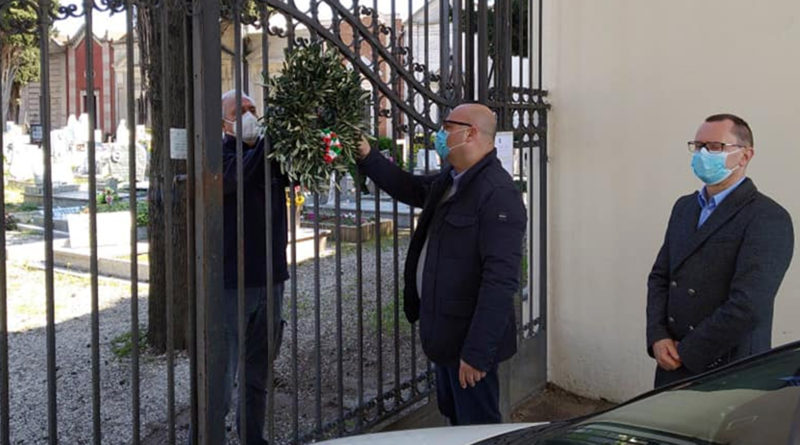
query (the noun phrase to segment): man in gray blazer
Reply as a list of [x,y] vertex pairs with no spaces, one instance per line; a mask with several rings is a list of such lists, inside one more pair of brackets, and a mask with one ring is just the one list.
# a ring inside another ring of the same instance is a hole
[[745,121],[733,114],[712,115],[699,127],[694,140],[688,143],[694,173],[705,185],[697,192],[679,198],[673,207],[664,241],[648,279],[647,310],[647,351],[657,362],[655,381],[657,387],[692,376],[770,348],[774,298],[792,257],[794,236],[790,214],[777,203],[757,190],[753,181],[746,177],[746,168],[754,155],[752,131]]

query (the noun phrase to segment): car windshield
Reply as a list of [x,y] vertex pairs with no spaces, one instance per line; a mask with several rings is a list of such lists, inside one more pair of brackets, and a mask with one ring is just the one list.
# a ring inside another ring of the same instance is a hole
[[562,427],[545,431],[535,428],[513,432],[502,438],[503,444],[540,444],[544,445],[573,444],[784,444],[800,442],[800,345],[795,344],[775,352],[639,399],[611,410]]

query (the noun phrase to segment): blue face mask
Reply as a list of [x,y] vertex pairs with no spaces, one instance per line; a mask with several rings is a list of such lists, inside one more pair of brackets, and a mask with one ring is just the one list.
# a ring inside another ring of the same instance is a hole
[[735,152],[710,153],[705,147],[699,151],[694,153],[691,164],[694,174],[707,185],[715,185],[720,183],[729,177],[738,166],[733,169],[727,169],[726,164],[727,156]]
[[[440,157],[442,161],[446,160],[452,148],[456,148],[466,142],[460,143],[453,147],[447,147],[447,140],[449,133],[443,129],[440,129],[436,134],[434,144],[436,151]],[[466,129],[462,131],[469,130]]]

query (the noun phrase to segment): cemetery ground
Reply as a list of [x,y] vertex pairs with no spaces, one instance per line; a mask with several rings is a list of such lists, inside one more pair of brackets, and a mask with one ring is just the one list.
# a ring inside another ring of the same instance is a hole
[[[287,324],[279,358],[276,362],[276,428],[283,443],[292,436],[293,399],[296,392],[300,432],[311,430],[318,421],[315,414],[317,359],[319,353],[321,424],[335,420],[338,414],[338,351],[341,350],[344,412],[359,405],[359,398],[368,401],[378,394],[378,332],[382,346],[380,365],[383,369],[382,384],[386,393],[412,377],[411,346],[414,341],[417,355],[415,366],[417,375],[428,366],[415,335],[405,321],[399,302],[401,289],[394,288],[394,246],[391,236],[381,239],[380,314],[377,309],[376,246],[374,241],[362,244],[360,266],[356,244],[342,242],[340,275],[341,303],[337,309],[336,259],[333,240],[321,255],[319,281],[315,282],[315,261],[311,259],[297,264],[295,286],[288,280],[282,313]],[[46,305],[43,234],[33,229],[7,230],[7,256],[11,413],[11,432],[14,443],[33,444],[47,441]],[[79,443],[92,435],[91,277],[84,273],[58,267],[54,269],[54,301],[59,439],[67,443]],[[102,276],[98,278],[101,419],[104,443],[129,443],[131,439],[132,405],[131,376],[131,293],[129,281]],[[141,338],[140,385],[142,435],[146,443],[162,443],[166,433],[167,413],[167,356],[154,354],[146,348],[146,338]],[[188,432],[189,404],[189,358],[180,350],[175,357],[175,392],[178,438],[181,442]],[[140,281],[138,297],[140,332],[146,336],[148,284]],[[398,267],[402,267],[409,238],[404,233],[398,237]],[[316,334],[317,284],[319,288],[319,338]],[[364,363],[361,372],[363,393],[359,395],[359,362]],[[229,434],[233,440],[233,415],[228,415]],[[12,209],[16,204],[11,189],[7,197]],[[359,285],[355,271],[361,267],[363,280]],[[351,428],[356,422],[350,418],[345,424]],[[409,388],[400,390],[405,398],[409,395]],[[337,310],[341,312],[341,324],[337,322]],[[55,239],[56,246],[66,240]],[[359,350],[359,336],[364,344]],[[341,332],[341,348],[337,340]]]
[[[11,430],[14,443],[35,444],[46,442],[46,312],[43,268],[40,261],[45,248],[40,234],[28,231],[8,231],[8,292],[11,412]],[[54,275],[58,411],[60,439],[66,443],[80,443],[91,436],[91,307],[90,276],[57,268]],[[131,443],[131,335],[130,284],[123,280],[99,277],[101,412],[104,443]],[[279,359],[276,363],[276,430],[285,443],[292,433],[291,410],[295,383],[298,388],[298,407],[301,431],[315,425],[315,355],[313,275],[314,261],[308,261],[298,266],[297,298],[295,305],[288,290],[284,307],[284,317],[289,321]],[[321,258],[321,337],[320,346],[322,374],[321,400],[324,422],[335,419],[338,411],[335,283],[333,277],[334,255]],[[151,353],[141,338],[140,376],[142,436],[147,444],[166,443],[167,398],[166,356]],[[356,294],[357,283],[349,275],[355,268],[356,245],[342,244],[343,324],[343,361],[345,406],[352,407],[357,404],[358,364]],[[535,421],[563,419],[612,407],[609,402],[581,398],[549,385],[544,392],[526,402],[512,414],[511,421]],[[364,368],[364,399],[374,396],[377,385],[375,287],[369,273],[374,270],[375,245],[365,245],[362,251],[365,281],[363,286]],[[395,308],[391,286],[392,264],[384,264],[382,318],[384,385],[389,390],[394,384],[393,373],[395,349],[393,344]],[[175,358],[175,385],[178,444],[188,435],[189,405],[189,361],[185,352],[178,352]],[[399,312],[401,380],[410,378],[410,330]],[[147,283],[139,283],[139,312],[140,332],[145,335],[147,328]],[[236,443],[233,415],[228,415],[229,443]],[[292,306],[297,308],[297,341],[292,340]],[[427,364],[417,343],[417,371],[425,369]],[[293,371],[292,355],[296,345],[297,355],[297,374]],[[382,250],[389,251],[394,247],[387,241]],[[401,236],[398,244],[403,247],[408,240]]]
[[[395,273],[401,276],[408,240],[407,230],[398,230],[396,263],[393,233],[382,233],[379,251],[374,239],[361,244],[341,242],[338,283],[334,239],[320,255],[318,279],[313,259],[301,261],[292,272],[296,280],[287,282],[283,313],[287,324],[280,354],[275,364],[275,418],[279,444],[292,438],[295,398],[300,433],[337,419],[339,412],[338,371],[341,358],[344,413],[375,397],[381,384],[384,393],[410,396],[409,387],[391,391],[429,367],[416,337],[402,315],[401,291],[394,286]],[[21,224],[14,230],[6,230],[9,331],[9,359],[12,441],[21,444],[35,444],[47,442],[46,305],[43,234],[33,226]],[[54,270],[54,311],[56,347],[56,381],[59,439],[66,443],[82,443],[92,436],[91,277],[85,273],[56,266]],[[102,275],[98,279],[101,423],[104,443],[130,443],[132,432],[131,345],[131,282]],[[148,284],[140,281],[138,291],[141,357],[140,372],[141,435],[147,445],[167,442],[167,358],[146,349]],[[608,407],[601,401],[588,401],[550,387],[541,396],[532,399],[512,415],[514,422],[563,418]],[[188,433],[189,409],[189,358],[183,350],[175,355],[174,382],[178,444],[183,442]],[[23,202],[23,189],[11,184],[6,189],[7,214],[26,214],[38,207]],[[233,414],[228,416],[229,441],[236,444]],[[378,258],[380,255],[380,287],[376,286]],[[356,424],[352,416],[343,423],[349,429]],[[321,418],[315,417],[318,393]],[[56,237],[54,245],[63,245],[67,239]],[[411,360],[412,343],[416,349],[416,363]],[[148,255],[140,253],[139,262],[146,263]],[[392,396],[384,401],[388,406],[395,402]],[[362,281],[358,281],[356,271],[361,269]],[[321,377],[319,388],[316,383],[317,372]],[[337,287],[341,289],[341,299],[337,299]],[[128,231],[119,235],[127,240]],[[424,380],[417,388],[425,389]],[[383,376],[379,383],[379,368]]]

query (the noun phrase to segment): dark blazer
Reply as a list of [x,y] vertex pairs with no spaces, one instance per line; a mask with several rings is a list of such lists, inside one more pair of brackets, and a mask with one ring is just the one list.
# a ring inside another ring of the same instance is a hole
[[[245,287],[249,288],[266,286],[266,202],[264,165],[265,147],[264,139],[260,138],[253,148],[243,144],[243,163],[244,225]],[[226,289],[235,289],[237,285],[237,222],[236,139],[227,134],[223,139],[224,237],[224,280]],[[281,283],[289,278],[286,255],[287,239],[287,215],[285,190],[289,182],[287,177],[281,172],[277,162],[272,162],[271,172],[273,259],[274,283]]]
[[[452,181],[450,166],[437,175],[416,176],[402,170],[374,149],[360,164],[360,168],[381,188],[400,201],[423,209],[407,253],[404,275],[404,311],[409,322],[420,321],[420,336],[423,349],[432,362],[443,365],[457,365],[460,358],[477,369],[487,371],[516,352],[516,328],[513,299],[518,290],[523,239],[527,218],[520,194],[493,151],[463,174],[455,195],[440,203]],[[428,242],[421,293],[417,288],[416,279],[417,264],[427,236]]]
[[794,236],[790,215],[778,204],[758,191],[751,179],[745,179],[714,211],[701,227],[697,228],[700,212],[697,193],[679,198],[672,211],[664,241],[648,279],[647,314],[647,349],[652,357],[652,343],[665,338],[671,338],[679,342],[678,351],[683,367],[671,372],[656,368],[656,386],[693,375],[770,348],[774,299],[792,257]]

